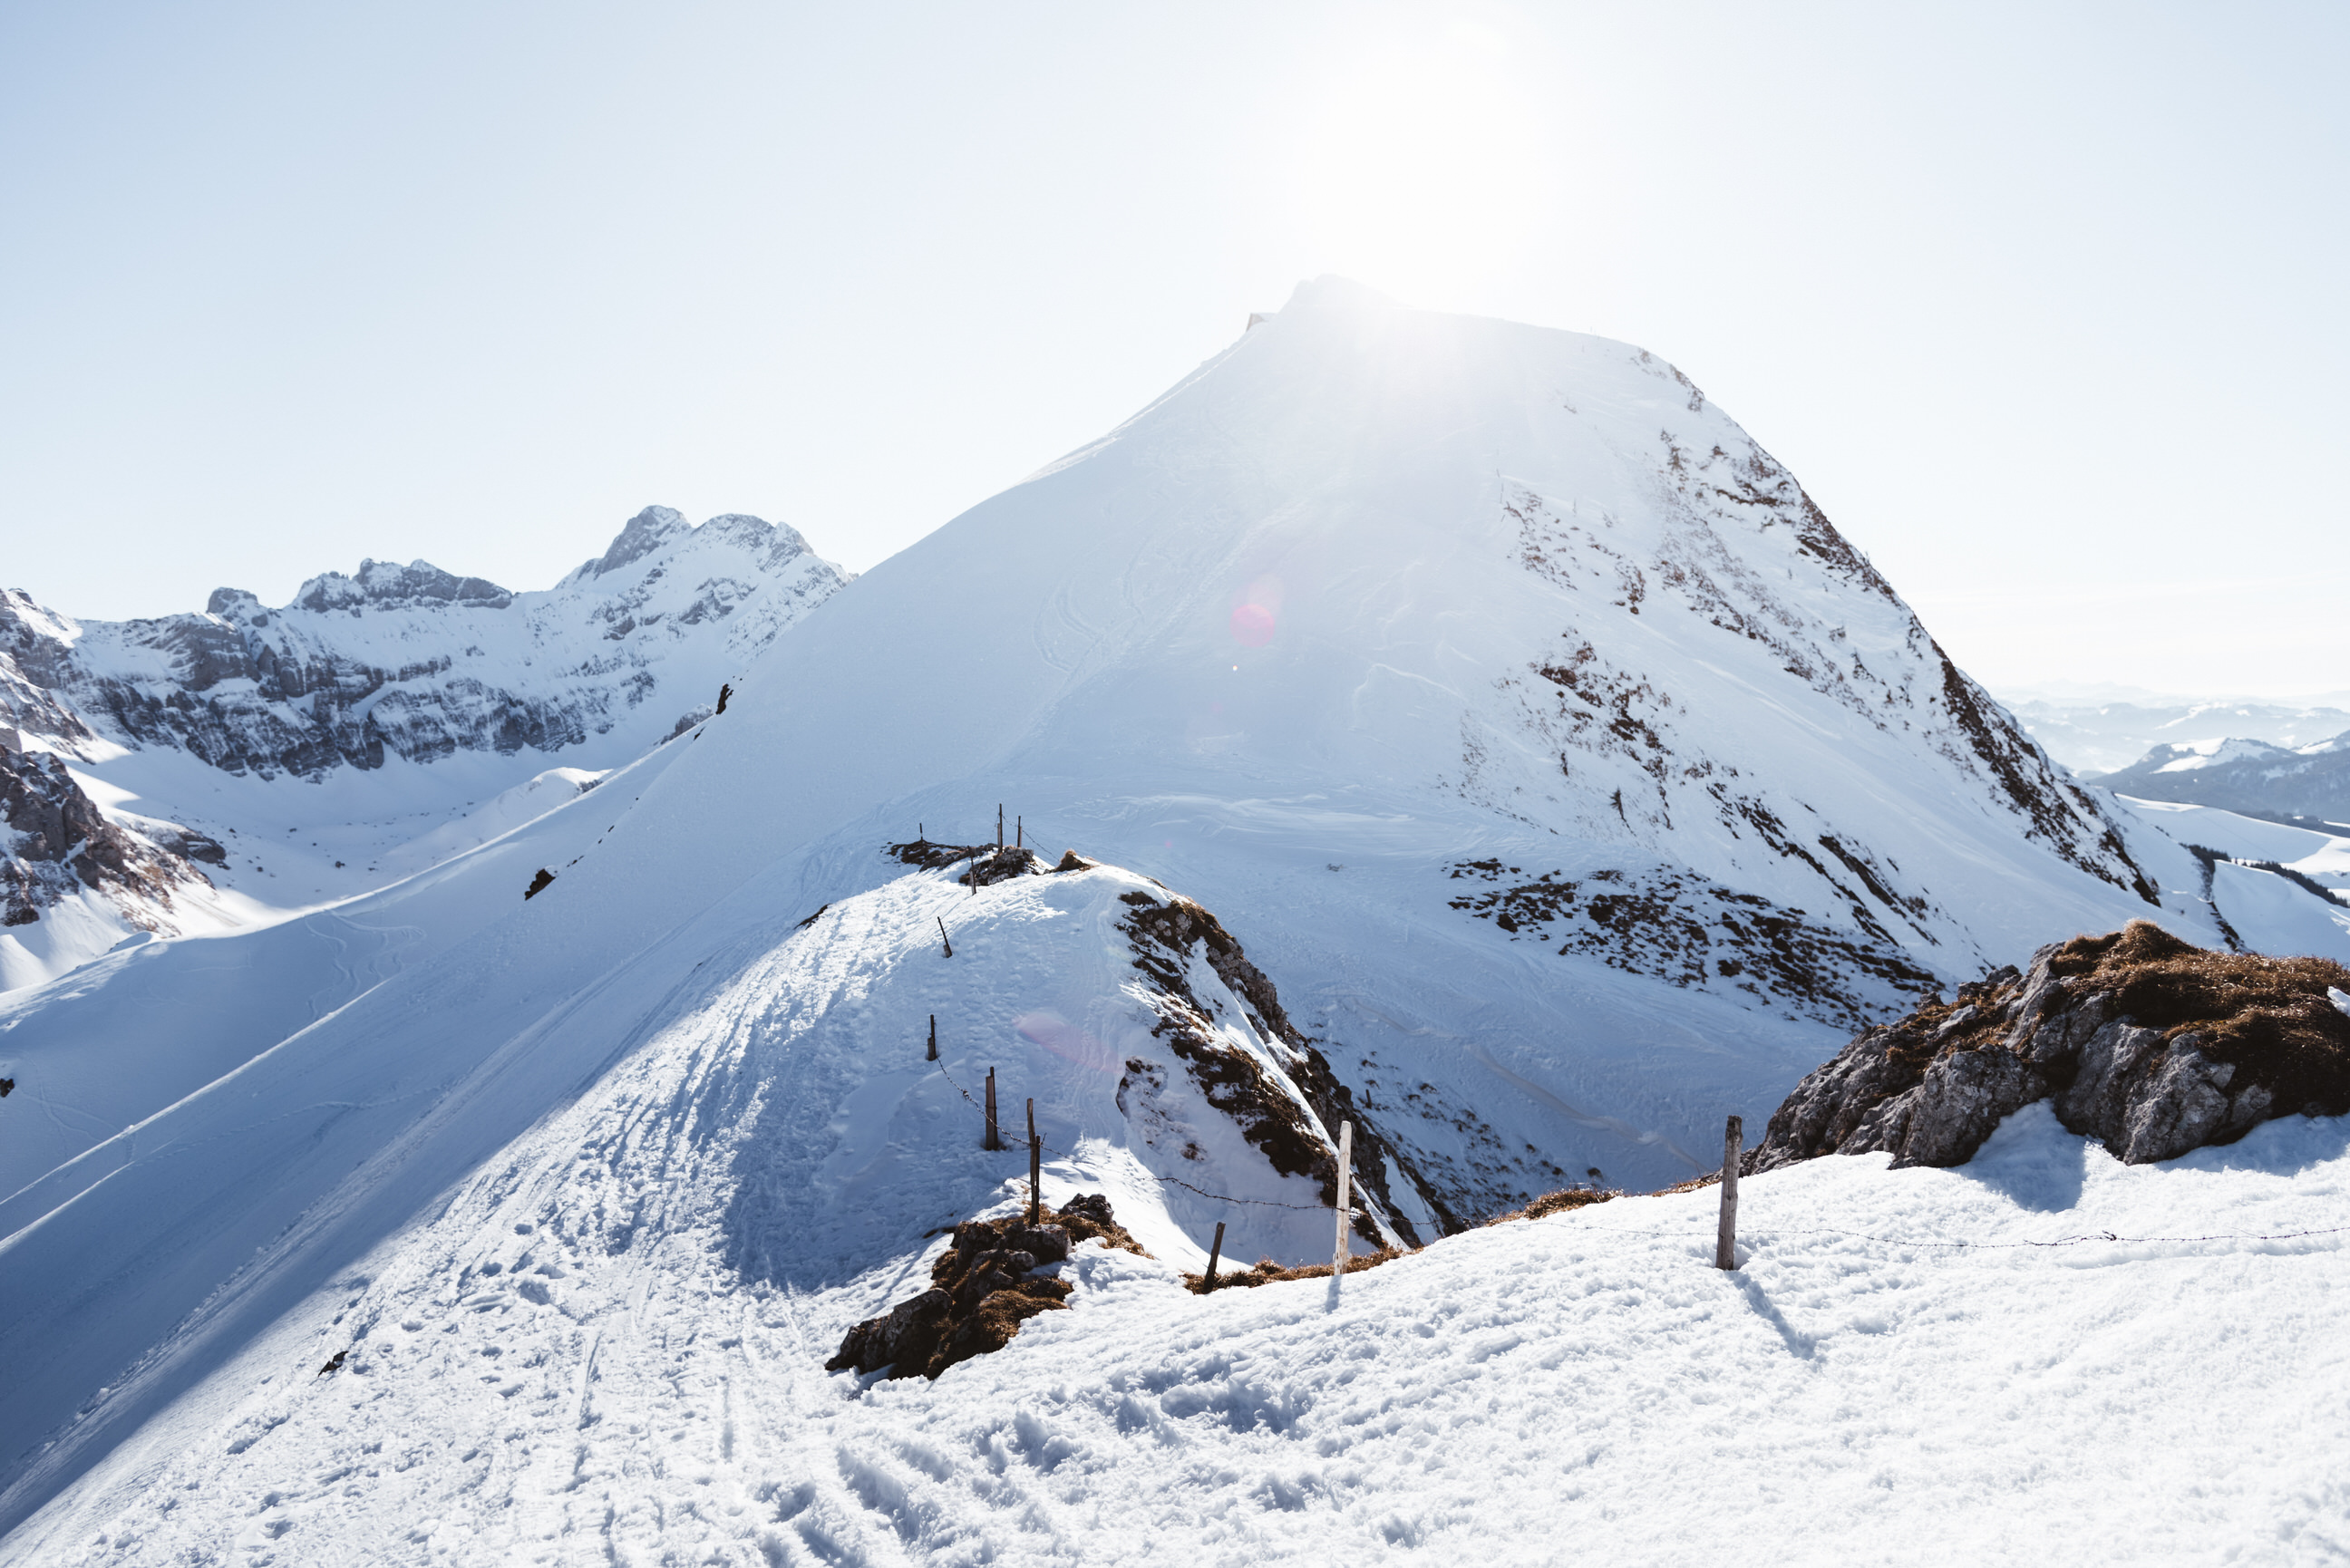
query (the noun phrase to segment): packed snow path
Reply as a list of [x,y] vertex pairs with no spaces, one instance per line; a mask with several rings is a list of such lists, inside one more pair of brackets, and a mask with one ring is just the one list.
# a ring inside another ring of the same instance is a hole
[[743,1286],[692,1227],[612,1251],[534,1228],[545,1197],[485,1175],[432,1224],[344,1282],[340,1319],[283,1326],[186,1411],[7,1541],[9,1563],[1116,1563],[1700,1561],[1733,1552],[1845,1562],[2320,1563],[2350,1553],[2344,1249],[2350,1122],[2289,1119],[2165,1167],[2124,1168],[2033,1107],[2012,1119],[1969,1168],[1887,1172],[1883,1156],[1821,1159],[1744,1183],[1747,1247],[1735,1274],[1711,1268],[1713,1192],[1627,1200],[1473,1232],[1347,1282],[1336,1303],[1320,1281],[1189,1296],[1167,1266],[1088,1247],[1069,1265],[1075,1310],[1033,1320],[1011,1346],[925,1384],[827,1378],[819,1366],[847,1323],[914,1285],[928,1254],[906,1255],[836,1291]]

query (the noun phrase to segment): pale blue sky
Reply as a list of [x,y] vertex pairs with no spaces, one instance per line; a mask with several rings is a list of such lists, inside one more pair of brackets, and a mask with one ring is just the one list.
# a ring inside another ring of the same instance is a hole
[[827,554],[861,568],[1128,415],[1315,275],[1340,271],[1410,302],[1610,335],[1670,358],[1785,462],[1970,670],[1995,683],[2064,679],[2277,693],[2350,687],[2342,439],[2350,10],[2338,5],[0,5],[0,579],[71,613],[110,618],[194,607],[220,583],[280,601],[316,571],[418,556],[520,587],[546,587],[649,502],[789,520]]

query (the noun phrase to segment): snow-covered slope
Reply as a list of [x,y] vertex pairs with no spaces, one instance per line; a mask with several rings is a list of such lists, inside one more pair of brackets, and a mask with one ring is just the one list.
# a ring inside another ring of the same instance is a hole
[[[1171,1265],[1087,1246],[1063,1269],[1074,1309],[1032,1320],[1011,1346],[925,1384],[826,1377],[818,1366],[847,1323],[907,1290],[920,1259],[822,1287],[743,1279],[727,1250],[724,1186],[688,1175],[723,1166],[732,1123],[684,1140],[613,1113],[668,1091],[696,1098],[754,1044],[658,1057],[631,1068],[621,1094],[562,1120],[259,1339],[222,1377],[0,1548],[0,1561],[52,1564],[203,1561],[812,1563],[1419,1562],[1694,1562],[1719,1555],[1726,1530],[1797,1562],[2320,1563],[2350,1552],[2350,1483],[2345,1480],[2342,1195],[2350,1180],[2350,1124],[2290,1119],[2167,1166],[2124,1167],[2030,1106],[1963,1168],[1886,1171],[1884,1154],[1815,1160],[1746,1180],[1739,1272],[1712,1269],[1714,1192],[1629,1199],[1471,1233],[1348,1280],[1185,1294]],[[653,1196],[630,1179],[658,1167],[674,1174]]]
[[[120,623],[74,621],[15,591],[0,592],[0,757],[57,758],[106,821],[141,840],[147,866],[130,873],[70,844],[53,865],[21,846],[7,853],[9,928],[0,933],[0,989],[58,974],[136,930],[171,935],[234,929],[355,895],[516,826],[525,805],[550,809],[554,795],[512,794],[553,774],[574,782],[627,763],[712,711],[723,685],[848,578],[789,527],[732,514],[692,527],[672,510],[651,506],[632,518],[607,549],[549,590],[519,594],[424,564],[363,563],[355,577],[330,573],[307,582],[291,605],[271,609],[239,589],[216,590],[205,613]],[[26,836],[14,794],[5,799],[8,826]]]
[[2350,832],[2330,833],[2230,813],[2214,807],[2120,796],[2117,801],[2136,843],[2147,826],[2203,857],[2201,895],[2210,905],[2230,944],[2260,952],[2319,955],[2350,964]]
[[[894,947],[826,940],[827,971],[783,986],[801,919],[901,877],[885,843],[992,838],[998,801],[1030,844],[1072,846],[1196,898],[1279,984],[1285,1012],[1423,1198],[1411,1220],[1480,1217],[1576,1177],[1650,1188],[1711,1165],[1725,1111],[1759,1119],[1858,1022],[2053,939],[2154,912],[2199,942],[2219,940],[2193,857],[2151,829],[2131,838],[1985,699],[1775,463],[1669,366],[1607,340],[1409,310],[1326,280],[1109,437],[975,509],[840,592],[743,672],[728,711],[666,749],[665,772],[620,794],[611,781],[544,820],[595,831],[527,905],[493,843],[450,871],[500,913],[288,1034],[285,1016],[255,1021],[252,1059],[0,1202],[0,1337],[44,1344],[45,1364],[0,1392],[0,1429],[18,1434],[0,1519],[16,1520],[150,1422],[217,1407],[247,1345],[356,1291],[467,1182],[596,1182],[598,1221],[639,1268],[620,1301],[673,1289],[750,1292],[756,1272],[667,1238],[745,1190],[743,1172],[702,1155],[750,1102],[612,1098],[641,1075],[687,1074],[800,1020],[809,1058],[899,1027],[877,1002]],[[852,1290],[860,1315],[905,1276],[952,1192],[928,1178],[877,1185],[846,1231],[820,1213],[775,1231],[770,1281]],[[1076,948],[1009,959],[975,1017],[1045,1011],[1086,1029],[1108,970]],[[150,969],[112,959],[14,1000],[0,1054],[28,1029],[62,1041],[89,1009],[138,1010]],[[756,1143],[809,1171],[870,1116],[865,1078],[809,1070],[806,1097]],[[611,1107],[602,1176],[552,1132],[587,1105]],[[1204,1246],[1207,1215],[1168,1209],[1152,1225],[1169,1252]],[[449,1476],[479,1457],[437,1449],[419,1462]],[[1081,928],[1036,914],[1035,942]],[[887,1158],[931,1159],[926,1134]]]

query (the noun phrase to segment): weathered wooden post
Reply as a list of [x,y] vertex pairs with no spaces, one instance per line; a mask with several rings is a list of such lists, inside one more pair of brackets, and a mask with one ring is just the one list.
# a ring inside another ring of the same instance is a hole
[[1041,1143],[1035,1128],[1033,1096],[1026,1101],[1031,1192],[1027,1223],[1034,1228],[1041,1222],[1040,1179],[1041,1175]]
[[1225,1231],[1225,1223],[1220,1220],[1216,1226],[1203,1282],[1202,1294],[1211,1293],[1214,1287],[1217,1268]]
[[998,1131],[995,1074],[994,1068],[990,1067],[985,1085],[985,1136],[983,1147],[990,1151],[1003,1148]]
[[1731,1272],[1736,1269],[1735,1246],[1737,1185],[1742,1142],[1742,1118],[1733,1115],[1727,1119],[1721,1184],[1721,1205],[1716,1264],[1719,1269]]
[[1015,848],[1024,848],[1024,818],[1015,815]]
[[930,1014],[929,1019],[929,1033],[927,1060],[935,1062],[939,1059],[936,1034],[935,1014]]
[[941,934],[942,945],[944,949],[944,956],[950,958],[953,956],[951,940],[943,925],[942,918],[939,918],[938,922]]
[[1003,846],[1003,805],[999,802],[998,814],[998,828],[997,849],[999,855]]
[[1350,1192],[1352,1125],[1350,1121],[1342,1124],[1337,1157],[1336,1221],[1333,1272],[1334,1282],[1343,1275],[1350,1251],[1350,1228],[1351,1213]]

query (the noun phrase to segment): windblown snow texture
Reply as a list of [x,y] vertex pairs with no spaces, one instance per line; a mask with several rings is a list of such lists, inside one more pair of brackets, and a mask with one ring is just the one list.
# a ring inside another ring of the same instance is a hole
[[[188,1527],[331,1559],[344,1524],[273,1509],[316,1485],[375,1487],[417,1556],[676,1551],[765,1556],[1111,1555],[1149,1546],[1153,1489],[1228,1498],[1225,1557],[1307,1551],[1339,1519],[1367,1550],[1479,1539],[1554,1554],[1523,1529],[1578,1452],[1600,1480],[1669,1473],[1707,1417],[1531,1448],[1487,1405],[1487,1507],[1447,1511],[1422,1468],[1481,1353],[1557,1411],[1609,1388],[1690,1387],[1642,1347],[1699,1342],[1753,1364],[1731,1412],[1851,1398],[1910,1423],[1905,1356],[1862,1355],[1856,1382],[1782,1385],[1859,1269],[1672,1285],[1679,1241],[1603,1255],[1573,1240],[1508,1272],[1478,1237],[1367,1274],[1406,1290],[1363,1328],[1286,1286],[1171,1307],[1218,1219],[1284,1262],[1327,1256],[1332,1221],[1317,1174],[1252,1138],[1207,1046],[1246,1053],[1318,1146],[1337,1104],[1379,1132],[1391,1173],[1375,1207],[1429,1238],[1578,1179],[1656,1188],[1709,1167],[1727,1112],[1760,1120],[1849,1030],[2042,944],[2147,914],[2207,944],[2219,934],[2195,857],[2071,784],[1960,670],[1786,472],[1673,369],[1621,343],[1400,308],[1325,280],[1112,434],[968,513],[841,591],[734,675],[727,713],[533,823],[361,903],[246,938],[147,944],[0,1002],[11,1117],[47,1073],[86,1085],[47,1099],[48,1159],[0,1199],[0,1343],[42,1346],[0,1390],[0,1516],[19,1555],[96,1539],[169,1554],[175,1537],[125,1498],[201,1497]],[[847,1327],[904,1297],[941,1228],[1014,1195],[966,1109],[989,1064],[1037,1094],[1051,1191],[1105,1190],[1157,1263],[1081,1256],[1074,1302],[978,1363],[989,1415],[869,1393],[846,1417],[816,1370]],[[196,947],[276,967],[203,1028],[217,1074],[168,1094],[129,1073],[135,1032],[74,1048],[76,1019],[130,1019],[219,983]],[[1099,868],[966,883],[879,853],[913,836],[991,844],[999,801],[1035,843],[1078,846]],[[1938,1188],[1899,1217],[2014,1237],[2033,1220]],[[1194,916],[1154,971],[1132,927],[1179,892],[1246,952],[1244,971]],[[1986,1327],[1943,1340],[1974,1412],[2002,1407]],[[2275,1502],[2264,1470],[2174,1514],[2183,1529]],[[327,1400],[356,1458],[318,1436],[267,1378]],[[1050,1489],[1124,1462],[1133,1442],[1167,1456],[1084,1493]],[[1808,1170],[1766,1179],[1860,1212],[1870,1203]],[[993,1524],[983,1478],[1045,1523]],[[1571,1367],[1584,1330],[1612,1347],[1592,1384]],[[1758,1444],[1849,1465],[1773,1422]],[[1659,936],[1613,945],[1627,898]],[[1960,1289],[1902,1298],[1939,1325]],[[1609,1301],[1604,1329],[1559,1314],[1574,1299]],[[2214,1216],[2251,1198],[2215,1169]],[[322,791],[395,772],[384,769],[329,768]],[[2330,1354],[2293,1340],[2296,1376]]]

